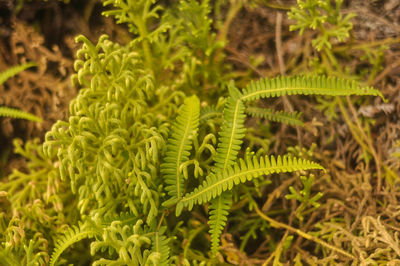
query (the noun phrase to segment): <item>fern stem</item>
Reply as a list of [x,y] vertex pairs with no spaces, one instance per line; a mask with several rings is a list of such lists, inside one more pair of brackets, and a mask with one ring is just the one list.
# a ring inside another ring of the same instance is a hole
[[230,5],[230,7],[225,20],[223,24],[218,33],[217,40],[217,41],[221,41],[226,42],[228,33],[231,23],[241,9],[243,5],[242,1],[240,0],[239,0]]
[[[152,55],[151,51],[147,37],[148,36],[148,32],[146,24],[146,22],[144,19],[144,15],[142,16],[139,15],[133,19],[137,27],[139,34],[142,39],[142,46],[146,63],[149,71],[154,75],[153,70]],[[148,11],[150,7],[149,5],[149,1],[147,1],[143,11],[147,12]]]
[[352,45],[346,44],[333,47],[332,50],[334,52],[342,52],[348,50],[361,50],[366,49],[377,46],[388,45],[393,44],[400,43],[400,38],[388,38],[381,40],[369,41],[364,43],[364,42],[357,44]]
[[339,253],[353,259],[356,259],[353,255],[347,252],[342,249],[332,245],[320,239],[300,230],[293,227],[277,221],[267,216],[259,209],[257,205],[254,205],[255,209],[258,215],[265,220],[269,222],[272,227],[279,229],[279,228],[283,228],[304,238],[308,240],[310,240],[323,246]]

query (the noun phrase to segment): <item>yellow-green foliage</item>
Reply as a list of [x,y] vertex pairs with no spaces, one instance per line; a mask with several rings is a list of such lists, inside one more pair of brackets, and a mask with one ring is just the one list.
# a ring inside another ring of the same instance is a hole
[[[210,20],[211,5],[208,0],[199,1],[189,0],[176,2],[167,8],[152,0],[105,0],[104,4],[111,8],[103,14],[116,17],[118,23],[127,23],[133,40],[122,46],[104,35],[94,44],[82,35],[76,38],[83,45],[77,53],[73,81],[81,87],[78,95],[70,104],[70,114],[67,121],[58,121],[46,135],[43,145],[36,144],[34,151],[28,151],[23,155],[35,163],[26,174],[16,171],[0,185],[0,196],[7,196],[11,206],[1,212],[0,221],[1,230],[0,263],[12,266],[17,260],[27,264],[40,264],[83,263],[97,265],[165,265],[181,263],[194,264],[199,261],[215,266],[221,234],[228,221],[229,208],[233,200],[244,196],[251,181],[258,185],[271,174],[324,168],[319,164],[302,158],[268,155],[256,150],[245,152],[246,114],[262,113],[249,104],[259,99],[291,95],[382,95],[375,89],[342,79],[322,77],[284,77],[254,81],[241,90],[227,81],[231,75],[223,62],[222,43],[216,43]],[[209,206],[211,243],[206,240],[206,225],[200,226],[195,211],[205,212]],[[264,116],[273,120],[300,124],[299,117],[280,113],[271,113]],[[227,87],[230,95],[223,95]],[[219,107],[224,102],[222,115]],[[223,100],[217,101],[221,96],[226,96]]]

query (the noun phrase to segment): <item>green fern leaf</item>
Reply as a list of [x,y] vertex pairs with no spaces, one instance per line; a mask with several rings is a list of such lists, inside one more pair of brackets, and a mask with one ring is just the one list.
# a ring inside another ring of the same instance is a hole
[[211,247],[212,255],[215,256],[218,250],[219,245],[220,241],[220,236],[226,224],[227,220],[227,215],[228,217],[230,207],[232,203],[232,195],[231,191],[224,191],[221,195],[211,201],[209,216],[209,221],[208,223],[210,227],[209,231],[211,236]]
[[279,156],[276,158],[272,155],[269,159],[268,156],[258,158],[255,156],[247,158],[247,160],[239,159],[239,162],[223,171],[209,174],[204,182],[192,192],[185,195],[177,204],[176,213],[179,216],[183,208],[187,206],[190,211],[195,204],[203,204],[220,195],[225,191],[232,189],[233,185],[237,185],[261,176],[275,173],[299,171],[299,170],[320,169],[324,169],[322,166],[312,161],[284,156],[284,157]]
[[317,76],[315,77],[296,76],[294,77],[279,77],[271,79],[267,78],[261,79],[255,82],[253,80],[243,91],[242,101],[249,101],[261,98],[277,97],[285,95],[326,95],[333,96],[356,95],[368,95],[379,96],[385,100],[381,92],[371,87],[360,85],[358,82],[334,77]]
[[17,109],[5,107],[0,107],[0,116],[7,117],[15,118],[20,119],[24,119],[36,122],[41,122],[43,121],[41,118],[34,115]]
[[57,241],[51,257],[49,265],[53,266],[56,262],[62,253],[69,247],[75,243],[80,241],[86,238],[92,238],[97,235],[101,235],[101,231],[93,225],[85,224],[81,224],[78,226],[73,226],[62,236]]
[[295,126],[304,126],[304,123],[300,118],[302,114],[301,112],[288,113],[283,111],[275,111],[272,109],[266,108],[252,107],[252,106],[246,108],[246,113],[254,117],[264,118],[273,121],[277,122],[284,123]]
[[167,228],[164,226],[165,227],[161,227],[159,231],[155,232],[153,236],[151,237],[152,243],[152,251],[156,253],[158,256],[157,261],[154,262],[154,265],[159,265],[161,266],[166,265],[170,265],[169,262],[169,258],[170,250],[169,243],[170,239],[165,236],[164,234]]
[[234,164],[237,158],[237,155],[241,147],[242,141],[246,130],[244,126],[245,113],[245,107],[243,103],[240,99],[242,96],[238,89],[233,86],[231,83],[229,88],[230,96],[227,100],[224,110],[223,115],[223,124],[219,133],[219,141],[218,146],[216,151],[217,153],[214,159],[215,163],[215,168],[224,170],[230,165]]
[[0,73],[0,85],[4,83],[5,81],[23,71],[28,68],[35,66],[37,66],[37,64],[33,62],[29,62],[24,64],[15,66],[7,69],[4,71]]
[[[241,148],[242,140],[245,134],[244,120],[245,116],[245,107],[240,98],[242,96],[238,89],[234,85],[232,81],[229,85],[229,90],[230,96],[226,103],[223,114],[223,124],[220,132],[219,133],[220,137],[214,160],[216,163],[213,172],[223,171],[234,164],[237,158],[237,155]],[[227,191],[215,199],[213,201],[210,206],[210,216],[209,218],[210,232],[212,243],[212,253],[215,257],[218,248],[221,234],[227,220],[228,211],[232,202],[232,194]]]
[[203,108],[201,108],[200,112],[199,123],[202,124],[207,121],[211,119],[218,118],[216,117],[221,117],[222,113],[219,111],[213,106],[207,106]]
[[139,218],[134,213],[126,212],[120,212],[120,213],[113,215],[112,215],[105,217],[96,217],[94,218],[99,220],[95,220],[95,222],[98,221],[104,227],[110,226],[112,222],[117,221],[119,221],[122,226],[127,225],[136,224],[136,223]]
[[165,159],[161,166],[161,172],[165,180],[166,185],[167,183],[166,189],[170,198],[164,205],[174,204],[176,201],[181,199],[183,192],[184,178],[180,170],[180,165],[188,160],[190,153],[192,140],[195,136],[198,128],[199,122],[200,103],[198,98],[195,96],[186,98],[177,118],[175,123],[172,126],[172,132],[167,145],[167,150]]
[[[17,109],[5,107],[0,107],[0,116],[9,117],[13,118],[24,119],[37,122],[42,122],[42,119],[34,115]],[[2,85],[5,81],[21,72],[26,69],[30,67],[36,66],[37,64],[33,62],[29,62],[24,64],[12,67],[0,73],[0,85]]]

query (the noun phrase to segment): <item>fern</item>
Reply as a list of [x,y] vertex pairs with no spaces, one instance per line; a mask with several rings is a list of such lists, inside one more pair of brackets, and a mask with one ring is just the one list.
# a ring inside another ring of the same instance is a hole
[[84,224],[80,224],[79,226],[73,226],[66,231],[62,237],[58,238],[58,240],[53,251],[49,265],[54,266],[61,254],[69,247],[75,243],[80,241],[86,238],[92,238],[101,234],[101,230],[100,230],[92,224],[88,223]]
[[316,163],[306,160],[284,156],[283,157],[279,156],[276,158],[272,155],[269,159],[268,156],[258,158],[255,156],[247,158],[247,160],[239,159],[239,162],[227,168],[226,170],[215,173],[211,173],[201,185],[192,192],[185,195],[178,203],[176,210],[177,217],[179,216],[183,208],[187,206],[190,211],[195,204],[203,204],[220,195],[224,191],[232,189],[233,185],[237,185],[261,176],[275,173],[290,172],[302,170],[317,169],[324,169],[323,167]]
[[37,64],[33,62],[29,62],[21,65],[19,65],[9,68],[6,70],[0,73],[0,85],[2,85],[5,81],[23,71],[28,68],[35,66],[37,66]]
[[236,89],[231,82],[229,89],[230,96],[227,101],[225,107],[223,115],[223,123],[221,129],[219,133],[219,143],[217,149],[217,153],[214,159],[215,161],[215,169],[226,169],[228,166],[233,164],[236,160],[239,149],[240,150],[245,131],[244,123],[245,113],[245,107],[243,103],[240,99],[242,95],[237,88]]
[[29,113],[22,111],[18,109],[11,108],[5,107],[0,107],[0,116],[9,117],[13,118],[24,119],[37,122],[41,122],[43,121],[41,118]]
[[213,119],[219,117],[221,117],[222,113],[218,110],[217,109],[216,107],[212,106],[207,106],[203,108],[201,108],[200,112],[199,123],[202,124],[206,122],[208,120]]
[[153,258],[149,258],[151,257],[149,256],[148,260],[152,261],[154,265],[161,265],[159,266],[169,265],[169,256],[170,252],[169,241],[171,240],[164,235],[167,228],[165,227],[161,227],[160,230],[156,231],[152,236],[151,238],[152,242],[152,253],[157,255]]
[[113,222],[117,220],[121,223],[121,225],[133,224],[137,222],[138,218],[135,214],[127,212],[121,212],[121,213],[113,215],[114,216],[104,217],[94,217],[93,220],[98,223],[102,225],[101,226],[105,227],[110,225]]
[[[34,115],[17,109],[5,107],[0,107],[0,116],[9,117],[13,118],[24,119],[37,122],[42,122],[42,119]],[[36,66],[37,64],[33,62],[29,62],[24,64],[12,67],[0,73],[0,85],[2,85],[5,81],[21,72],[26,69],[30,67]]]
[[220,236],[225,226],[227,221],[227,217],[229,213],[230,206],[232,203],[232,195],[231,191],[224,191],[222,194],[211,201],[209,215],[209,220],[208,225],[209,223],[210,228],[209,232],[211,236],[211,251],[213,256],[215,256],[218,250],[219,245],[220,241]]
[[345,15],[339,12],[343,1],[334,1],[335,5],[333,7],[333,1],[327,0],[298,0],[298,5],[292,7],[288,13],[289,18],[295,20],[295,24],[290,25],[290,31],[299,30],[301,36],[306,28],[310,28],[318,31],[318,36],[312,40],[312,45],[319,51],[325,48],[329,49],[333,48],[330,40],[334,38],[341,42],[346,40],[350,35],[350,30],[354,27],[350,20],[357,15],[354,13],[348,13]]
[[[183,192],[184,177],[183,176],[180,168],[181,164],[189,159],[191,147],[192,139],[196,136],[196,132],[198,128],[199,120],[199,113],[200,105],[199,100],[195,95],[186,99],[175,122],[172,126],[171,132],[172,130],[171,136],[168,140],[166,156],[164,162],[161,166],[161,172],[164,177],[166,185],[167,183],[166,189],[170,198],[169,202],[173,202],[181,199]],[[169,204],[167,202],[163,205]]]
[[318,95],[336,96],[355,95],[367,95],[380,96],[383,100],[384,98],[381,92],[371,87],[365,86],[361,86],[358,82],[334,77],[317,76],[313,77],[297,76],[293,77],[280,77],[269,79],[270,78],[261,79],[255,82],[253,80],[243,91],[243,96],[241,99],[244,101],[252,101],[261,98],[278,97],[286,95],[311,95],[309,94]]
[[162,227],[158,230],[153,226],[148,226],[140,219],[135,223],[123,225],[119,220],[114,221],[102,231],[101,236],[99,236],[97,240],[91,243],[91,253],[93,257],[97,251],[103,252],[108,249],[109,254],[112,255],[110,259],[102,258],[94,262],[93,265],[168,265],[170,251],[168,246],[170,239],[164,235],[166,228]]
[[253,117],[265,118],[276,122],[284,123],[295,126],[304,126],[303,122],[300,118],[302,114],[301,112],[288,113],[283,111],[275,111],[271,109],[266,108],[252,107],[252,106],[246,108],[246,113]]
[[[244,124],[244,110],[245,108],[243,103],[240,99],[241,95],[239,91],[234,87],[233,83],[229,83],[229,90],[230,96],[226,102],[223,114],[223,124],[218,136],[220,136],[214,160],[215,162],[215,167],[213,168],[213,172],[224,171],[229,166],[233,165],[236,159],[241,146],[245,131]],[[228,190],[211,202],[210,209],[210,216],[209,220],[212,250],[212,254],[215,255],[217,251],[219,244],[220,235],[226,223],[227,219],[228,211],[232,202],[232,195]]]
[[[176,204],[176,215],[180,215],[184,208],[191,210],[195,204],[208,204],[211,250],[211,255],[215,257],[220,244],[220,237],[228,220],[229,209],[234,199],[247,197],[250,211],[257,203],[251,196],[268,182],[257,182],[265,175],[311,169],[324,169],[318,164],[307,160],[287,157],[258,157],[263,151],[246,151],[243,160],[239,155],[244,146],[246,109],[249,115],[301,126],[300,113],[291,114],[251,107],[246,108],[247,103],[258,99],[286,95],[383,95],[371,87],[364,87],[354,81],[322,77],[283,77],[252,82],[242,92],[229,83],[229,97],[221,101],[220,96],[229,78],[237,78],[236,72],[225,69],[223,47],[226,40],[223,34],[214,34],[213,29],[221,27],[227,29],[230,21],[242,5],[241,1],[228,6],[228,21],[212,21],[209,16],[218,17],[219,12],[210,8],[227,1],[192,0],[172,1],[140,0],[102,0],[103,4],[110,7],[102,14],[115,17],[118,23],[125,23],[134,38],[122,45],[111,41],[103,34],[96,44],[81,35],[77,39],[82,45],[74,65],[77,74],[73,78],[81,88],[77,97],[70,103],[70,115],[67,121],[58,121],[47,135],[43,146],[36,145],[39,152],[25,151],[21,154],[29,159],[27,174],[15,172],[0,184],[0,197],[7,195],[11,203],[10,208],[0,214],[1,241],[0,246],[0,263],[23,264],[57,264],[65,251],[80,240],[90,237],[90,255],[85,250],[73,251],[71,258],[80,251],[82,258],[94,265],[139,265],[202,264],[213,265],[222,262],[215,258],[205,258],[203,241],[206,225],[200,226],[197,217],[188,213],[184,219],[169,216],[171,205]],[[50,232],[69,225],[78,223],[63,234],[54,235]],[[255,187],[243,186],[233,192],[233,185],[241,185],[248,181],[254,181]],[[44,232],[43,237],[31,238],[34,232]],[[199,108],[214,103],[219,99],[216,107]],[[15,75],[17,68],[1,76]],[[268,224],[264,221],[261,226],[266,228]],[[186,185],[191,192],[185,194]],[[184,97],[195,92],[196,96]],[[51,260],[49,255],[53,245]]]
[[[295,94],[340,95],[377,95],[383,97],[380,92],[371,87],[363,87],[354,81],[350,81],[342,79],[321,77],[281,77],[273,79],[262,79],[249,85],[241,93],[230,83],[229,88],[230,96],[227,100],[223,115],[223,124],[219,133],[219,139],[213,172],[207,176],[205,181],[192,192],[187,194],[177,203],[176,214],[179,216],[184,206],[191,210],[194,204],[201,204],[212,200],[210,207],[210,229],[212,244],[212,254],[215,255],[219,242],[219,237],[226,222],[226,217],[230,204],[228,190],[232,189],[233,184],[237,184],[266,174],[311,169],[323,169],[320,165],[309,161],[278,157],[277,162],[272,155],[270,162],[268,157],[258,159],[254,157],[245,160],[240,159],[239,163],[235,164],[245,130],[244,126],[245,110],[244,102],[264,98]],[[280,121],[285,121],[292,124],[302,125],[298,114],[289,114],[281,112],[274,113],[250,108],[250,113],[267,117]]]

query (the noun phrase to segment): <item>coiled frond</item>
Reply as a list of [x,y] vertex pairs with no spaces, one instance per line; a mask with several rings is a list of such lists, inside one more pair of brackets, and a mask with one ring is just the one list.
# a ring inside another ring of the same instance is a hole
[[290,172],[302,170],[317,169],[323,169],[322,166],[314,162],[306,160],[284,156],[283,157],[279,156],[276,158],[273,156],[268,157],[268,156],[258,158],[255,156],[247,158],[247,160],[239,159],[239,162],[223,171],[212,173],[206,177],[206,179],[199,187],[195,188],[193,192],[186,194],[178,204],[176,210],[177,215],[179,216],[184,206],[191,210],[195,204],[203,204],[220,195],[225,191],[233,189],[233,185],[237,185],[261,176],[275,173]]
[[272,109],[255,107],[251,106],[246,108],[246,113],[249,115],[253,117],[264,118],[273,121],[277,122],[284,123],[295,126],[304,126],[304,122],[300,119],[302,114],[301,112],[287,113],[289,112],[281,111],[275,111]]
[[279,97],[285,95],[325,95],[334,96],[357,95],[367,95],[380,96],[383,100],[384,97],[381,92],[373,88],[374,87],[363,86],[356,81],[343,79],[334,77],[316,76],[311,77],[301,76],[296,76],[292,77],[279,77],[270,79],[268,78],[261,79],[257,81],[252,81],[243,91],[242,101],[249,101],[261,98]]
[[95,241],[91,243],[90,249],[93,256],[98,252],[104,252],[107,250],[110,255],[116,254],[119,256],[113,256],[109,259],[102,258],[94,262],[93,265],[168,265],[169,255],[169,250],[168,243],[171,240],[164,235],[166,228],[162,227],[158,230],[152,230],[152,228],[142,223],[144,222],[139,219],[136,223],[123,225],[119,220],[113,222],[103,230],[101,236]]
[[184,177],[180,167],[182,163],[188,161],[190,153],[192,140],[195,136],[198,129],[199,121],[200,104],[199,99],[195,96],[186,98],[177,118],[171,129],[171,135],[168,141],[166,155],[164,161],[161,165],[161,172],[164,177],[166,185],[167,183],[166,189],[170,198],[169,202],[180,200],[183,194]]
[[60,161],[59,169],[62,180],[70,180],[71,190],[79,195],[79,202],[78,207],[81,213],[87,213],[94,209],[101,215],[110,216],[118,209],[138,214],[146,214],[148,224],[157,215],[159,190],[158,186],[161,182],[157,177],[156,170],[160,163],[160,154],[164,146],[167,133],[167,116],[155,116],[149,109],[149,99],[153,98],[157,104],[168,105],[171,99],[158,99],[156,95],[152,76],[143,70],[144,64],[139,54],[131,46],[121,46],[108,40],[108,36],[102,35],[96,45],[92,43],[86,38],[80,35],[77,40],[83,42],[83,46],[77,53],[78,58],[75,63],[75,68],[78,73],[75,78],[82,87],[77,98],[70,103],[70,117],[68,122],[58,121],[46,135],[44,150],[49,157],[57,155]]

